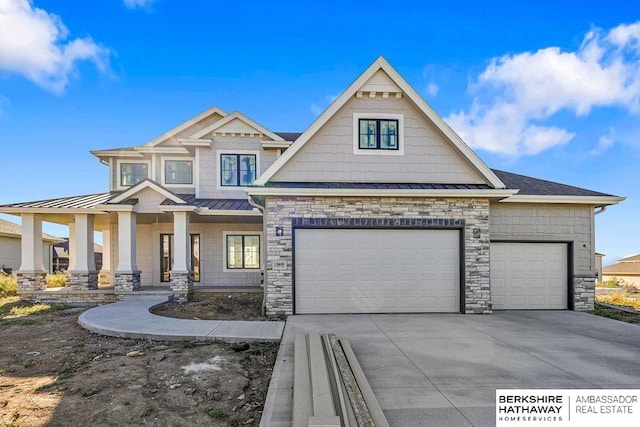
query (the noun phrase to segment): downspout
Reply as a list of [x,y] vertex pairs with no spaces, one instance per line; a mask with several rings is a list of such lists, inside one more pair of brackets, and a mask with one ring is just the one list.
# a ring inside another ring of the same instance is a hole
[[263,238],[264,242],[262,242],[261,247],[261,258],[264,262],[263,275],[263,299],[261,311],[263,316],[267,315],[266,314],[267,278],[267,267],[266,248],[267,230],[265,216],[265,206],[261,205],[254,199],[252,195],[248,195],[248,201],[250,205],[255,207],[262,213],[263,223]]

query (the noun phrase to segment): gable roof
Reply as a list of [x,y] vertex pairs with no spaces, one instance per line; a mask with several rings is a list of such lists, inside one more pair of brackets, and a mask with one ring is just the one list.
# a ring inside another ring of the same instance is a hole
[[[0,218],[0,236],[10,237],[21,238],[22,233],[22,229],[21,225]],[[47,241],[56,242],[60,242],[64,240],[46,233],[42,233],[43,240]]]
[[[480,175],[494,188],[502,189],[506,186],[484,163],[475,153],[445,122],[393,68],[385,59],[381,56],[342,93],[291,146],[255,181],[254,186],[264,186],[284,165],[288,163],[303,146],[332,118],[335,113],[368,84],[378,85],[383,84],[386,88],[395,86],[400,89],[462,155],[467,158]],[[381,69],[387,75],[381,81],[369,82]]]
[[181,124],[165,133],[157,137],[145,144],[145,145],[150,146],[154,146],[158,145],[167,139],[172,137],[191,126],[209,116],[216,113],[225,118],[228,114],[223,110],[216,106],[210,108],[190,119]]
[[608,275],[640,275],[640,255],[635,255],[629,257],[620,259],[617,263],[607,266],[602,269],[602,273]]
[[283,138],[238,111],[234,111],[234,112],[204,128],[194,134],[189,136],[188,139],[199,139],[210,133],[222,128],[233,121],[238,120],[240,121],[264,135],[275,141],[283,141]]
[[136,194],[148,188],[158,193],[167,199],[171,200],[177,204],[185,204],[185,201],[175,194],[160,185],[151,179],[148,178],[144,180],[117,195],[108,201],[107,204],[116,204],[124,201]]

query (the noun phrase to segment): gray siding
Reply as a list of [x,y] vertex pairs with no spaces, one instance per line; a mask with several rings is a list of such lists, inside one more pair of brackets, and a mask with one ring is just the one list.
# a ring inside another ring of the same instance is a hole
[[[190,228],[191,234],[200,234],[201,244],[201,282],[195,282],[195,286],[218,286],[222,287],[243,286],[258,286],[262,283],[260,271],[224,271],[224,245],[223,232],[249,231],[256,232],[262,232],[262,224],[207,224],[191,223]],[[160,233],[173,234],[173,224],[166,223],[137,225],[137,261],[138,267],[141,272],[141,282],[143,286],[156,286],[165,284],[169,287],[169,283],[161,283],[160,266]]]
[[491,203],[490,208],[490,231],[492,240],[553,241],[566,241],[573,242],[574,258],[573,256],[574,274],[583,274],[594,273],[594,220],[593,207],[588,205],[517,204],[509,203]]
[[[377,98],[373,99],[363,99],[353,98],[340,109],[271,180],[276,181],[329,182],[410,182],[433,183],[484,183],[482,179],[469,163],[464,159],[426,118],[403,97],[401,100]],[[369,113],[374,118],[377,113],[402,114],[404,118],[404,129],[399,130],[404,133],[404,155],[354,155],[353,150],[353,113]]]
[[[0,268],[10,268],[15,272],[19,270],[21,263],[21,239],[14,237],[0,236]],[[51,257],[51,244],[43,241],[42,246],[43,244],[43,264],[45,269],[50,273]]]
[[234,137],[228,136],[215,136],[212,148],[204,147],[200,147],[198,156],[199,162],[199,190],[197,194],[199,198],[243,199],[247,198],[246,193],[241,189],[238,190],[218,189],[218,161],[217,156],[220,149],[231,153],[235,151],[257,151],[259,154],[259,167],[258,174],[262,173],[276,160],[277,150],[273,149],[263,149],[261,143],[261,138],[245,136],[245,137],[238,136]]

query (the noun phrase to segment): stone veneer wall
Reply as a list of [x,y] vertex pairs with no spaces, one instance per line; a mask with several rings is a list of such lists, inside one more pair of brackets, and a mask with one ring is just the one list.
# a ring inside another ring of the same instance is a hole
[[[489,201],[484,199],[415,198],[348,197],[278,197],[267,197],[265,214],[266,228],[266,286],[265,311],[268,316],[288,315],[293,314],[293,269],[292,222],[306,219],[325,218],[350,218],[391,220],[402,219],[406,227],[412,227],[410,220],[414,220],[415,228],[419,228],[421,224],[436,224],[435,220],[454,220],[464,220],[464,249],[465,291],[463,295],[466,313],[491,313],[490,295],[489,246]],[[365,221],[364,225],[379,226],[393,226],[393,222],[383,221]],[[276,227],[281,227],[283,231],[281,236],[276,234]],[[479,238],[474,237],[474,230],[479,234]]]
[[19,296],[30,291],[36,291],[46,289],[46,277],[47,273],[44,271],[40,272],[17,272],[17,289]]
[[90,290],[98,288],[98,271],[69,271],[70,287],[75,290]]
[[596,282],[595,274],[574,274],[573,278],[574,292],[574,310],[579,311],[589,311],[594,309],[595,297],[595,280]]
[[190,272],[178,272],[170,271],[170,287],[174,294],[174,301],[181,303],[187,302],[193,294],[194,289],[193,278],[193,274]]

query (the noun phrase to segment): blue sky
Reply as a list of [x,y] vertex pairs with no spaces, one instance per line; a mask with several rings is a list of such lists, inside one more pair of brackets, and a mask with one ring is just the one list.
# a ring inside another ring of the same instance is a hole
[[[350,2],[340,1],[247,1],[231,2],[159,0],[99,0],[88,2],[69,0],[0,0],[0,204],[107,191],[107,170],[88,150],[140,145],[215,104],[229,112],[238,110],[274,131],[303,131],[366,67],[382,54],[491,167],[628,197],[596,218],[596,250],[606,254],[605,263],[640,251],[640,10],[633,1],[547,1]],[[45,232],[66,236],[67,228],[46,224]]]

